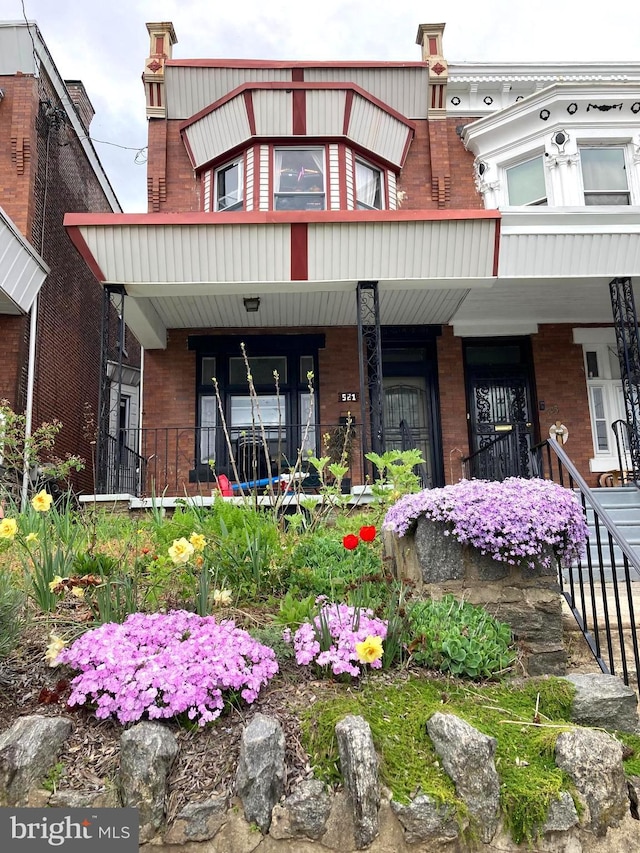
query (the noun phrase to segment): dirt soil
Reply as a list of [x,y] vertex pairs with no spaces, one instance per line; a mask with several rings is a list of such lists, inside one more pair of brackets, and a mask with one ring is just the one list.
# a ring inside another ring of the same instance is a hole
[[[286,738],[287,792],[300,781],[312,777],[312,770],[300,739],[299,713],[318,699],[331,696],[344,687],[329,680],[318,681],[293,662],[281,666],[281,671],[260,694],[252,706],[230,710],[208,727],[187,729],[174,722],[166,722],[178,740],[179,751],[169,779],[168,820],[172,819],[188,802],[199,802],[212,796],[233,792],[242,731],[253,715],[259,712],[276,717],[282,725]],[[18,717],[35,714],[46,715],[65,715],[73,721],[73,731],[59,760],[65,769],[56,784],[60,789],[100,793],[111,787],[118,771],[119,757],[119,741],[124,727],[110,720],[97,720],[90,710],[66,707],[72,672],[64,667],[50,668],[44,658],[48,631],[44,624],[30,627],[22,646],[0,665],[0,732],[8,729]],[[567,622],[566,644],[570,656],[568,671],[597,672],[597,667],[579,632]],[[384,674],[391,681],[395,678],[406,678],[406,673]]]

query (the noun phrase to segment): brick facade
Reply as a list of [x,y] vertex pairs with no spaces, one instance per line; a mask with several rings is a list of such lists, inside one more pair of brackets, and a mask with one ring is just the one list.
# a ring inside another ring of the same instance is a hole
[[[55,447],[56,455],[77,454],[87,461],[86,469],[74,479],[74,486],[81,491],[94,491],[90,437],[86,433],[85,414],[97,415],[100,382],[101,346],[102,290],[76,251],[62,225],[65,212],[110,211],[110,204],[70,124],[64,118],[66,106],[59,101],[53,86],[42,69],[40,78],[23,75],[0,78],[0,87],[5,91],[0,124],[0,204],[51,269],[39,295],[33,414],[33,427],[56,418],[64,424]],[[1,315],[0,320],[0,395],[19,411],[25,409],[30,318]],[[137,366],[140,362],[140,349],[131,335],[127,341],[128,361]],[[111,339],[115,339],[116,311],[110,311]],[[57,119],[47,115],[47,109],[59,110]]]
[[[415,134],[397,182],[398,207],[407,210],[478,210],[484,207],[474,179],[474,156],[462,145],[461,132],[474,116],[415,120]],[[572,343],[571,325],[547,325],[531,336],[534,379],[532,393],[536,409],[532,414],[536,439],[548,437],[549,426],[558,419],[570,429],[570,453],[583,475],[593,482],[595,475],[589,475],[589,458],[594,454],[581,348]],[[170,329],[167,351],[150,351],[146,358],[144,426],[157,427],[195,424],[195,354],[187,350],[186,337],[198,331]],[[457,481],[463,474],[462,460],[469,452],[469,426],[462,338],[454,336],[453,327],[443,326],[437,341],[438,398],[436,416],[441,435],[441,446],[437,448],[446,484]],[[151,118],[149,124],[149,161],[148,170],[149,210],[153,212],[187,212],[201,210],[200,189],[179,130],[180,121]],[[326,334],[326,348],[320,352],[317,386],[320,401],[319,422],[334,422],[347,411],[338,402],[338,391],[359,388],[357,328],[311,329]],[[274,334],[283,330],[235,330],[239,334]],[[207,330],[201,334],[234,334],[234,330]],[[295,328],[287,330],[298,335],[308,330]],[[352,414],[360,421],[359,403]],[[537,409],[538,401],[544,401],[544,410]]]

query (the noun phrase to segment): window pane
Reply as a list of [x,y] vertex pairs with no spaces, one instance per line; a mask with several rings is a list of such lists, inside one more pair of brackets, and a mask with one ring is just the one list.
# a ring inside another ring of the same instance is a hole
[[300,382],[304,383],[308,383],[308,373],[314,373],[314,360],[313,356],[302,356],[300,359]]
[[585,191],[610,191],[621,190],[626,192],[628,188],[625,167],[623,150],[619,148],[581,148],[581,158],[583,179]]
[[[259,429],[260,422],[267,427],[286,423],[286,416],[282,399],[274,395],[258,395],[257,402],[253,403],[249,396],[233,395],[231,399],[231,426],[235,428],[242,427],[246,428],[250,427],[255,423]],[[240,429],[234,429],[233,434],[238,435]]]
[[596,436],[596,445],[598,451],[609,451],[607,423],[605,417],[605,411],[603,387],[591,387],[590,390],[592,419]]
[[302,393],[300,397],[301,429],[300,433],[301,437],[302,451],[302,458],[304,459],[310,454],[315,456],[316,450],[315,402],[314,395],[307,393]]
[[507,179],[509,204],[514,206],[527,205],[546,202],[546,192],[543,162],[542,157],[538,157],[507,169]]
[[381,174],[379,170],[359,161],[356,161],[355,173],[356,181],[356,199],[358,209],[381,209],[382,205],[381,200]]
[[216,375],[216,361],[215,357],[203,357],[201,363],[201,383],[204,385],[213,385],[213,379]]
[[199,438],[200,452],[200,463],[205,464],[210,460],[215,459],[215,438],[217,419],[217,402],[215,396],[205,395],[200,396],[200,434]]
[[226,210],[242,209],[243,194],[241,162],[235,162],[219,169],[216,173],[216,210],[220,211]]
[[586,355],[587,365],[588,378],[595,378],[599,377],[599,372],[598,363],[597,352],[593,351],[587,351]]
[[[248,359],[254,385],[264,385],[275,386],[274,370],[278,372],[278,381],[281,385],[287,383],[287,356],[266,357],[252,357]],[[247,385],[247,380],[246,366],[243,358],[234,357],[229,359],[229,382],[233,385]]]
[[325,209],[324,163],[324,148],[305,149],[283,148],[275,151],[274,200],[275,210],[302,210]]

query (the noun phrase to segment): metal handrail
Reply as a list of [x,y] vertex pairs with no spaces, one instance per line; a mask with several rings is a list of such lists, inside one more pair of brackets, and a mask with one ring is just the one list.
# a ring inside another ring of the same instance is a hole
[[631,428],[628,422],[622,419],[618,419],[611,424],[611,428],[614,434],[616,446],[616,452],[618,460],[618,470],[620,474],[621,485],[633,483],[640,488],[640,484],[637,479],[633,476],[633,470],[629,477],[629,467],[624,443],[620,433],[624,430],[626,433],[627,447],[630,447],[631,441]]
[[[627,658],[626,638],[621,607],[621,591],[626,592],[632,652],[637,680],[640,676],[640,658],[632,589],[632,571],[640,581],[640,559],[620,534],[613,519],[599,502],[560,444],[553,440],[547,440],[531,448],[538,464],[538,476],[557,481],[561,485],[580,492],[581,505],[586,518],[588,509],[593,513],[597,562],[595,566],[590,547],[586,551],[586,563],[582,560],[568,568],[568,587],[562,570],[559,571],[559,582],[562,593],[578,624],[601,670],[606,673],[616,674],[615,650],[619,652],[624,683],[629,685],[630,675]],[[605,576],[605,548],[611,561],[611,592],[614,601],[609,601]],[[617,565],[615,547],[620,549],[622,566]],[[599,618],[598,604],[602,604],[603,624]],[[601,601],[597,596],[597,583],[600,587]]]
[[528,477],[530,473],[522,470],[519,450],[522,434],[517,428],[489,440],[483,447],[462,459],[464,475],[466,479],[474,478],[496,480],[502,480],[511,476],[521,476]]

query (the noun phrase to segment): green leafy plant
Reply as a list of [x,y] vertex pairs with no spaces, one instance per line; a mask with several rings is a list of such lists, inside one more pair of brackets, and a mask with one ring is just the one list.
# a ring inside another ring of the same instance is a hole
[[431,600],[415,603],[408,612],[408,649],[414,662],[421,665],[471,679],[490,678],[507,670],[515,660],[510,627],[491,616],[484,608],[456,599],[452,596],[446,596],[439,601]]
[[16,646],[20,637],[25,621],[23,608],[24,604],[24,595],[14,584],[12,577],[6,569],[0,568],[0,659],[5,658]]
[[51,793],[55,793],[64,774],[65,768],[63,763],[58,762],[51,768],[42,782],[42,788]]
[[415,492],[421,488],[420,479],[416,471],[417,466],[425,464],[425,461],[420,451],[416,449],[403,450],[390,450],[381,455],[374,452],[366,453],[365,457],[374,464],[378,477],[372,486],[373,493],[382,504],[390,504],[403,495]]
[[293,630],[297,629],[302,623],[310,619],[315,609],[315,596],[311,595],[302,599],[288,591],[283,599],[280,600],[278,611],[274,618],[275,623],[283,627],[287,627]]

